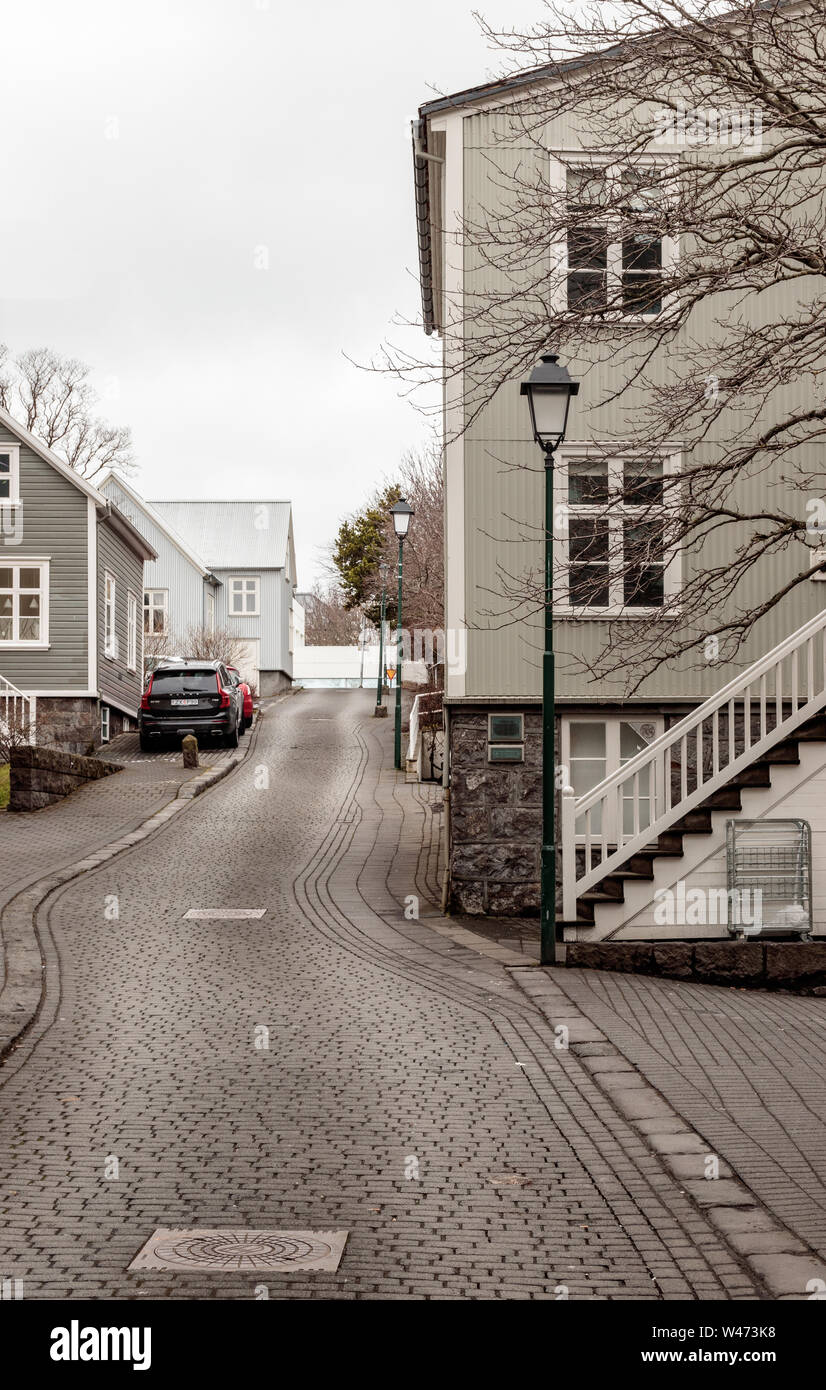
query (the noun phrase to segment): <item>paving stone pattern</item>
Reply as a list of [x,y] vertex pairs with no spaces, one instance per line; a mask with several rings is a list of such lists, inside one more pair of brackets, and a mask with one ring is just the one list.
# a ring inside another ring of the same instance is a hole
[[566,970],[561,982],[567,996],[605,1032],[630,1061],[735,1171],[775,1217],[822,1257],[826,1257],[826,1004],[823,1000],[598,971]]
[[[62,889],[40,912],[48,988],[40,1017],[0,1070],[0,1151],[4,1156],[0,1226],[0,1275],[23,1279],[27,1298],[253,1298],[265,1283],[271,1298],[754,1299],[766,1293],[572,1052],[557,1051],[549,1022],[497,961],[438,931],[438,789],[408,787],[392,768],[392,730],[373,718],[370,692],[307,691],[265,712],[248,759],[154,836]],[[350,1231],[338,1272],[263,1276],[127,1270],[131,1261],[158,1227]],[[267,907],[259,920],[183,920],[188,908]],[[117,894],[120,917],[106,921],[103,901]],[[416,897],[422,919],[405,919]]]

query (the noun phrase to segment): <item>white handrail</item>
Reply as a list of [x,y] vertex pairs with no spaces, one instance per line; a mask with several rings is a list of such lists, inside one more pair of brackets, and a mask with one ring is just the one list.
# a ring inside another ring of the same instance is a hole
[[417,694],[413,701],[410,714],[409,725],[409,740],[407,758],[411,759],[415,758],[417,754],[417,748],[419,733],[419,703],[422,695]]
[[33,698],[23,693],[5,677],[0,674],[0,702],[2,702],[2,713],[0,713],[0,724],[6,732],[13,730],[18,731],[32,741],[34,732],[33,721]]
[[[826,609],[798,629],[670,729],[579,799],[567,787],[562,797],[563,914],[568,921],[576,918],[576,899],[680,819],[826,705]],[[577,875],[577,849],[584,857],[584,873]],[[784,677],[784,663],[790,663],[789,680]],[[820,656],[816,659],[815,645],[819,638]],[[800,655],[806,655],[801,673]]]

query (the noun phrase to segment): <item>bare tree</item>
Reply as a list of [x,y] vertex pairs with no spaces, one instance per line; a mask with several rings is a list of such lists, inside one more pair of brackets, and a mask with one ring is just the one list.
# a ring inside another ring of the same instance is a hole
[[346,608],[341,588],[333,581],[316,581],[311,590],[300,597],[306,613],[305,640],[307,645],[351,646],[359,641],[361,618],[358,610]]
[[[581,610],[600,607],[607,567],[622,574],[622,617],[598,658],[572,657],[590,675],[623,675],[632,689],[660,662],[734,658],[758,620],[810,582],[812,556],[799,542],[826,531],[824,344],[826,340],[826,0],[795,6],[750,0],[733,8],[713,0],[620,0],[612,4],[546,5],[544,20],[525,32],[485,30],[506,55],[509,83],[487,159],[491,196],[466,219],[459,238],[466,271],[463,302],[447,306],[447,319],[461,320],[462,350],[447,355],[447,373],[463,373],[466,430],[501,390],[513,391],[544,350],[559,352],[584,383],[577,404],[580,438],[592,435],[605,464],[620,451],[630,469],[618,492],[603,487],[599,466],[576,482],[603,511],[590,525],[576,506],[559,519],[575,565],[555,577]],[[541,565],[527,572],[514,560],[491,581],[489,622],[506,623],[538,614],[545,597]],[[561,179],[548,178],[553,122],[561,121],[582,153],[560,155]],[[384,364],[412,381],[432,380],[432,363],[398,355]],[[677,553],[683,562],[681,587],[670,594],[662,574]],[[681,471],[671,476],[662,461],[679,440]]]
[[127,473],[134,470],[130,429],[107,424],[95,413],[99,397],[88,380],[90,368],[76,359],[63,357],[46,347],[27,350],[13,357],[5,345],[0,345],[0,405],[83,476],[89,476],[106,467],[115,467]]
[[238,667],[239,661],[243,659],[247,644],[246,640],[227,628],[217,627],[213,630],[202,625],[195,625],[189,627],[178,642],[176,654],[180,655],[187,659],[210,661],[220,661],[227,666]]

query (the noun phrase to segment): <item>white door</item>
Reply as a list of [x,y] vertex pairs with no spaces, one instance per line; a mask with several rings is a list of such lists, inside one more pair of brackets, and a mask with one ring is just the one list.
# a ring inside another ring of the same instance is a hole
[[255,691],[260,693],[259,682],[260,656],[260,638],[251,638],[245,640],[238,659],[237,664],[242,679],[248,683]]

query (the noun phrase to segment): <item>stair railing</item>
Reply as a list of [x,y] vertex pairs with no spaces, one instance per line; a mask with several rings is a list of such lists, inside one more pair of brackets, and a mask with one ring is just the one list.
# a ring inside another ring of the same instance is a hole
[[34,698],[26,695],[16,687],[6,678],[0,675],[0,727],[7,741],[34,742]]
[[666,831],[761,756],[824,708],[826,701],[826,609],[797,630],[590,791],[577,798],[569,785],[562,792],[561,823],[564,920],[576,920],[576,899]]

